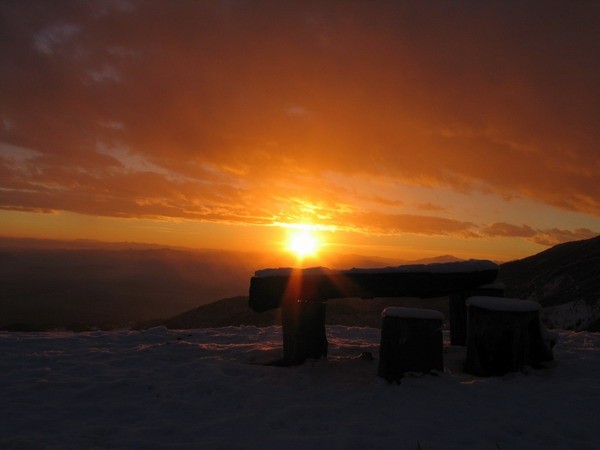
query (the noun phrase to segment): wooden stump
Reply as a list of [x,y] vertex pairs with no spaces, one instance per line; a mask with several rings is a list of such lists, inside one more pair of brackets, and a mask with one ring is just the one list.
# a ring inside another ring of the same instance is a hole
[[327,356],[327,349],[328,345],[326,337],[325,323],[326,309],[325,303],[296,300],[290,299],[285,300],[282,305],[283,352],[283,361],[285,365],[296,365],[301,364],[307,359],[316,359]]
[[388,307],[382,312],[383,320],[381,335],[380,354],[378,375],[390,382],[399,382],[406,372],[422,372],[426,373],[432,370],[443,370],[443,341],[442,330],[443,316],[440,312],[431,310],[395,307]]
[[467,339],[467,312],[466,301],[469,297],[476,296],[481,296],[504,297],[504,293],[505,287],[503,283],[499,282],[483,285],[471,290],[449,295],[449,311],[450,333],[451,345],[456,346],[465,346]]
[[465,372],[479,376],[503,375],[510,372],[523,370],[527,365],[538,369],[542,362],[552,360],[552,351],[544,341],[539,316],[540,304],[531,301],[515,299],[479,296],[469,298],[467,302],[468,320],[467,343],[467,353],[465,367]]

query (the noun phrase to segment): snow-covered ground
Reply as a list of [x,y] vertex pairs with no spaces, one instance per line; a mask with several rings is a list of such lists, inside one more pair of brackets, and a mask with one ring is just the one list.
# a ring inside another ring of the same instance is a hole
[[[141,332],[43,333],[0,333],[0,449],[90,449],[160,449],[237,449],[426,449],[600,449],[600,334],[561,332],[555,352],[555,363],[549,368],[487,379],[474,377],[461,372],[464,348],[445,346],[445,372],[436,376],[409,376],[399,385],[389,384],[376,376],[379,338],[377,329],[329,326],[330,358],[290,368],[260,365],[281,356],[281,328],[244,327],[179,331],[156,328]],[[371,352],[375,359],[356,358],[361,352]]]

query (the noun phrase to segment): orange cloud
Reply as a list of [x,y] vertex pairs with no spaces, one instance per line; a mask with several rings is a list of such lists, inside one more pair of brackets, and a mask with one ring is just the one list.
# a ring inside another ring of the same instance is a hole
[[[336,4],[169,2],[48,3],[34,2],[2,2],[3,26],[0,107],[0,208],[19,210],[62,210],[118,217],[161,217],[269,225],[277,220],[315,220],[365,232],[522,237],[544,244],[589,234],[591,230],[544,230],[501,223],[486,226],[461,218],[462,205],[439,205],[434,197],[415,206],[438,216],[420,215],[409,209],[410,202],[326,181],[328,173],[379,178],[390,184],[441,187],[459,192],[484,192],[508,198],[523,197],[558,208],[600,217],[600,160],[597,156],[600,78],[598,5],[580,2],[565,7],[499,4],[487,6],[384,2],[375,7],[361,3]],[[304,211],[294,199],[300,199],[319,208]]]

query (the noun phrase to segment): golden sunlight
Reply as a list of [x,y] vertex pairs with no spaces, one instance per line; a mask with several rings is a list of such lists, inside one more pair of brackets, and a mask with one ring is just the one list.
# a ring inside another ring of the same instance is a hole
[[317,252],[319,247],[319,241],[315,234],[310,230],[295,230],[290,236],[287,245],[288,250],[293,253],[299,258],[310,256],[314,256]]

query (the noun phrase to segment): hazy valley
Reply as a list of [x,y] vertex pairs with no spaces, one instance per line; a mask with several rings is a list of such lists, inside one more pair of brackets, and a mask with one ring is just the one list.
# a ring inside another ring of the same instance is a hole
[[[274,255],[267,254],[166,248],[130,243],[108,244],[91,241],[64,242],[0,239],[0,327],[9,330],[33,330],[62,328],[76,330],[99,328],[146,327],[156,324],[163,324],[171,328],[188,328],[248,325],[267,326],[280,323],[279,311],[256,314],[247,307],[246,295],[250,278],[257,269],[282,264]],[[499,280],[505,283],[507,296],[536,300],[544,306],[543,318],[550,327],[596,331],[600,331],[600,237],[562,244],[530,257],[500,265]],[[443,299],[353,299],[328,301],[328,323],[356,326],[379,326],[381,309],[390,305],[405,305],[438,309],[447,314],[447,300]],[[355,256],[330,258],[339,268],[397,265],[407,262]],[[419,262],[450,261],[452,256]]]

